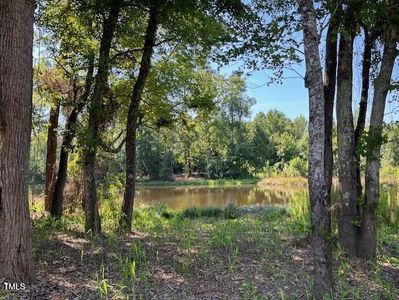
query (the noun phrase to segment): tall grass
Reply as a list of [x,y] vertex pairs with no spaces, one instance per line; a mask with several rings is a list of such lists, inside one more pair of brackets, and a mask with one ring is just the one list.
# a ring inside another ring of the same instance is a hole
[[[382,185],[380,191],[380,197],[378,213],[379,215],[380,221],[387,225],[399,226],[399,187],[396,185]],[[290,199],[287,208],[289,214],[300,231],[306,231],[310,229],[310,213],[311,215],[309,196],[307,192],[303,191],[295,194]],[[332,188],[332,207],[338,201],[339,197],[337,188]],[[337,216],[333,214],[332,218],[335,219]]]
[[380,220],[388,225],[399,225],[399,192],[397,186],[386,187],[382,187],[380,193],[379,212]]
[[293,219],[294,223],[299,231],[308,232],[310,229],[311,218],[310,217],[310,205],[309,196],[307,192],[303,191],[296,194],[290,198],[287,209],[288,213],[291,217]]

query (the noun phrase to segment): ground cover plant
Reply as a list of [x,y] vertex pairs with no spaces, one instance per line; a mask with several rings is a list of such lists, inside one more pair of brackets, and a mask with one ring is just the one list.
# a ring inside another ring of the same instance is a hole
[[[8,294],[9,299],[55,299],[59,298],[110,299],[177,299],[311,299],[312,271],[310,224],[307,197],[292,202],[288,207],[275,206],[238,208],[231,205],[221,208],[194,208],[181,211],[174,211],[165,207],[157,207],[137,209],[134,215],[134,232],[126,234],[120,234],[116,220],[115,204],[107,201],[99,207],[104,220],[104,235],[93,238],[85,234],[82,224],[83,212],[79,209],[67,214],[60,220],[55,220],[43,212],[42,203],[34,203],[32,209],[35,213],[33,224],[33,243],[34,257],[37,267],[36,282],[23,292]],[[335,238],[331,241],[334,251],[334,274],[336,278],[335,299],[396,299],[399,295],[399,245],[398,226],[382,222],[376,268],[344,253],[337,244]]]

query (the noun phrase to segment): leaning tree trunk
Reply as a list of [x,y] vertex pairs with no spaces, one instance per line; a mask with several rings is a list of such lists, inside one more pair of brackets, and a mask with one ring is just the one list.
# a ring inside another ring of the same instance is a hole
[[366,119],[369,89],[370,78],[371,58],[372,53],[373,41],[368,32],[366,28],[364,28],[365,35],[364,48],[362,67],[362,84],[361,97],[359,105],[359,113],[356,127],[354,135],[356,151],[355,152],[356,158],[355,162],[356,168],[356,178],[357,196],[361,198],[362,192],[361,176],[360,167],[360,152],[359,150],[361,137],[364,131]]
[[335,97],[336,83],[337,59],[337,39],[338,25],[336,16],[332,14],[330,21],[326,37],[326,51],[324,81],[324,91],[325,113],[325,176],[327,193],[328,205],[331,206],[331,195],[333,171],[333,158],[332,139],[333,117],[334,101]]
[[338,153],[338,162],[340,207],[340,212],[338,222],[338,236],[340,245],[348,252],[356,255],[359,235],[359,220],[357,200],[356,175],[355,168],[355,150],[354,129],[352,109],[352,101],[353,67],[352,69],[354,30],[353,17],[348,7],[345,25],[345,33],[341,33],[339,46],[337,84],[337,101],[336,105],[337,123]]
[[55,180],[56,180],[56,169],[57,147],[57,132],[59,115],[60,107],[60,103],[57,101],[56,105],[50,109],[49,124],[48,128],[47,143],[46,163],[45,186],[45,207],[46,211],[51,211],[51,203],[53,196]]
[[320,299],[331,294],[332,290],[332,275],[331,248],[329,243],[329,239],[331,232],[331,222],[329,210],[329,202],[326,185],[325,152],[325,109],[323,83],[319,50],[320,37],[317,31],[315,11],[314,12],[313,1],[307,0],[302,0],[299,2],[301,11],[304,36],[304,42],[306,66],[306,72],[307,76],[306,81],[309,93],[309,190],[312,214],[312,246],[314,265],[314,280],[313,295],[316,299]]
[[397,38],[397,31],[392,29],[388,33],[386,38],[380,70],[374,84],[374,94],[371,114],[367,150],[365,184],[365,199],[362,213],[361,234],[359,249],[359,255],[365,259],[376,260],[377,238],[377,215],[379,199],[379,180],[380,158],[380,153],[382,141],[382,130],[385,107],[387,95],[390,87],[391,79],[393,68],[398,52],[396,48]]
[[88,99],[93,80],[94,58],[93,56],[89,62],[89,64],[85,82],[85,91],[78,103],[72,110],[66,122],[64,135],[60,153],[60,158],[59,162],[57,179],[56,180],[51,202],[51,208],[50,212],[52,216],[58,219],[61,218],[63,209],[63,194],[67,179],[68,162],[69,154],[71,150],[72,142],[75,136],[76,132],[76,128],[78,116],[81,110],[82,110]]
[[156,7],[152,7],[150,11],[145,38],[144,46],[139,73],[133,89],[132,97],[130,102],[127,120],[126,131],[126,173],[124,197],[122,208],[122,212],[120,220],[120,226],[122,230],[131,230],[133,209],[135,192],[136,168],[136,135],[139,113],[139,107],[146,80],[149,72],[152,54],[154,48],[158,22],[157,10]]
[[121,0],[112,1],[108,17],[104,20],[102,37],[100,46],[98,67],[93,95],[89,109],[89,113],[88,128],[85,148],[84,153],[84,162],[83,166],[84,172],[84,197],[85,223],[85,231],[93,234],[97,234],[101,233],[101,224],[98,206],[97,192],[95,176],[95,166],[99,135],[99,128],[103,107],[103,97],[108,82],[109,70],[109,58],[112,40],[116,29],[120,12]]
[[0,5],[0,230],[0,278],[21,282],[27,282],[31,280],[32,267],[31,244],[31,226],[29,214],[28,191],[29,150],[30,146],[32,107],[32,56],[34,0],[1,0]]

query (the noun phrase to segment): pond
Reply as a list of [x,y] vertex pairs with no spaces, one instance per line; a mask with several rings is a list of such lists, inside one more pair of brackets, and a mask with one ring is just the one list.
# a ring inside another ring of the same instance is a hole
[[191,207],[205,207],[209,206],[216,207],[224,207],[227,203],[231,202],[238,206],[278,204],[283,205],[287,205],[291,198],[307,193],[305,188],[288,188],[261,187],[253,185],[242,185],[244,186],[221,187],[201,187],[197,186],[193,187],[139,187],[136,196],[136,204],[141,207],[146,206],[163,205],[175,210],[182,210]]

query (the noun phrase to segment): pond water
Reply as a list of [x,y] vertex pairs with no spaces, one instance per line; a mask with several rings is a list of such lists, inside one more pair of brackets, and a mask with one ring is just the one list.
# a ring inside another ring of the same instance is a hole
[[302,188],[272,188],[267,188],[251,185],[243,185],[245,186],[223,187],[142,187],[138,188],[136,196],[136,204],[141,207],[146,206],[162,205],[177,210],[182,210],[191,207],[205,207],[209,206],[216,207],[224,207],[227,203],[232,202],[237,206],[260,205],[276,204],[287,205],[290,199],[301,194],[306,193],[306,189]]

